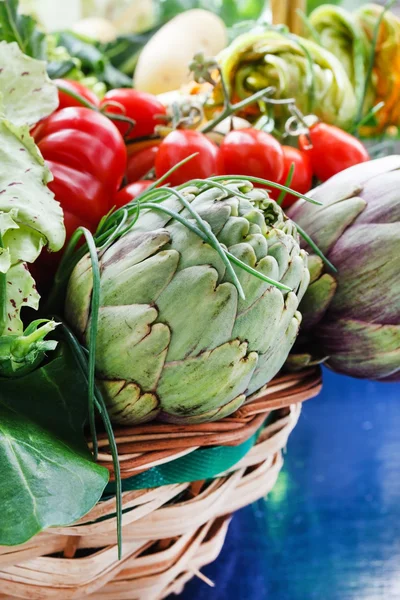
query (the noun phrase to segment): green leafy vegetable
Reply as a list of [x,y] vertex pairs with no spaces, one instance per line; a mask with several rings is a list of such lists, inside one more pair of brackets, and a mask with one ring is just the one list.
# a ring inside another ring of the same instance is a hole
[[31,16],[18,14],[18,0],[0,0],[0,33],[1,39],[7,42],[16,42],[23,53],[36,58],[44,60],[46,58],[47,50],[46,34],[38,28],[35,20]]
[[57,43],[66,49],[69,54],[79,60],[84,74],[94,76],[100,81],[104,82],[109,88],[126,87],[132,87],[132,79],[114,67],[105,54],[101,49],[101,45],[90,40],[86,40],[74,33],[66,31],[56,34]]
[[2,515],[0,522],[0,545],[15,545],[23,543],[44,529],[53,526],[65,526],[73,523],[87,513],[99,499],[108,480],[108,471],[94,463],[87,448],[83,434],[83,427],[87,416],[86,385],[71,354],[66,347],[62,347],[62,352],[48,364],[24,377],[12,380],[0,380],[0,470],[2,474],[0,489],[0,504]]
[[47,76],[44,63],[23,55],[17,44],[0,42],[0,142],[0,159],[2,167],[0,171],[0,376],[24,375],[27,369],[35,368],[47,350],[54,349],[54,343],[44,341],[45,335],[54,329],[54,324],[38,328],[41,322],[33,329],[24,330],[20,314],[22,307],[38,308],[39,296],[26,264],[33,263],[46,245],[53,251],[59,250],[64,243],[65,235],[62,210],[47,187],[51,175],[29,132],[29,128],[56,108],[58,101],[57,89]]
[[47,34],[40,28],[35,19],[31,16],[18,14],[19,4],[18,0],[0,0],[0,40],[10,43],[15,42],[23,53],[33,58],[46,61],[48,74],[52,78],[66,77],[73,79],[81,80],[86,77],[81,68],[80,60],[68,53],[67,49],[58,44],[57,36],[52,34]]
[[47,76],[45,63],[31,58],[22,53],[16,42],[7,44],[4,40],[0,45],[0,86],[3,115],[16,126],[21,126],[25,125],[32,126],[44,117],[50,114],[58,107],[58,94],[57,89]]
[[133,75],[140,52],[145,45],[158,30],[159,26],[143,33],[126,35],[119,36],[116,40],[100,46],[100,48],[103,54],[118,71],[126,75],[131,76]]
[[27,305],[33,308],[37,308],[39,298],[35,289],[34,282],[24,264],[34,262],[44,246],[48,245],[51,250],[56,251],[62,247],[65,237],[62,210],[46,185],[51,176],[26,127],[16,127],[5,119],[0,119],[0,158],[2,166],[0,173],[0,224],[3,246],[0,255],[0,271],[6,274],[8,279],[7,298],[9,319],[5,329],[9,333],[22,333],[22,325],[19,313],[22,306]]

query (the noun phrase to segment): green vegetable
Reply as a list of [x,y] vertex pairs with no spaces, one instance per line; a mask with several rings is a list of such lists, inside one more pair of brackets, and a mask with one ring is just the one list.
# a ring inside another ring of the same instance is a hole
[[[246,98],[254,93],[270,86],[274,87],[276,91],[273,97],[280,99],[293,97],[299,109],[306,114],[312,112],[325,122],[334,124],[346,129],[353,123],[357,108],[356,100],[352,85],[342,65],[331,53],[313,42],[287,33],[271,30],[264,32],[243,34],[219,54],[218,60],[232,99],[238,100]],[[275,106],[274,117],[278,127],[282,128],[289,115],[287,107]],[[222,89],[220,85],[214,91],[214,110],[219,109],[223,101]],[[244,116],[257,119],[261,111],[254,104]]]
[[0,173],[0,376],[22,375],[28,370],[35,368],[43,357],[46,350],[54,349],[54,342],[45,342],[43,338],[54,329],[54,324],[35,323],[24,332],[20,312],[24,305],[37,310],[39,300],[34,281],[26,265],[34,262],[46,244],[51,251],[58,251],[62,246],[65,239],[62,210],[47,187],[51,177],[42,157],[29,133],[29,128],[56,108],[58,101],[57,87],[46,76],[45,64],[23,55],[15,43],[0,42],[0,62],[2,66],[0,73],[1,111],[0,124],[0,155],[2,167]]
[[36,22],[31,16],[19,14],[18,10],[19,6],[18,0],[0,0],[0,39],[7,42],[16,42],[23,53],[29,56],[44,60],[47,52],[46,43],[46,34],[38,28]]
[[0,469],[2,476],[0,488],[0,545],[17,545],[25,542],[33,536],[48,527],[70,525],[87,513],[100,498],[108,479],[108,471],[94,463],[86,446],[83,429],[87,414],[86,385],[70,352],[63,346],[59,355],[46,365],[26,376],[11,380],[0,379]]
[[97,328],[96,368],[98,383],[106,398],[111,420],[124,424],[148,421],[158,416],[173,422],[199,422],[219,419],[237,409],[243,402],[246,396],[266,384],[280,369],[296,337],[301,317],[296,308],[309,282],[305,253],[300,251],[296,229],[285,217],[278,205],[261,190],[251,190],[252,185],[246,181],[223,184],[211,181],[198,181],[182,186],[180,190],[159,189],[146,192],[129,210],[141,212],[124,233],[116,223],[118,212],[103,225],[103,229],[114,223],[114,233],[106,248],[99,255],[99,274],[94,279],[99,295],[93,287],[91,260],[87,254],[76,266],[69,283],[65,310],[67,319],[79,336],[92,348],[93,328]]
[[290,365],[299,368],[321,357],[327,357],[327,363],[333,370],[357,377],[385,380],[400,380],[400,272],[398,265],[400,250],[400,156],[389,156],[352,167],[336,175],[310,193],[311,198],[322,201],[323,205],[309,210],[309,206],[301,200],[289,211],[290,217],[301,226],[306,227],[309,234],[337,269],[337,274],[325,270],[319,258],[314,255],[310,257],[311,283],[300,306],[303,316],[302,330],[303,338],[288,361]]
[[53,320],[41,319],[30,322],[25,329],[21,317],[22,307],[38,308],[39,296],[27,266],[35,261],[44,246],[55,252],[62,247],[65,237],[62,210],[47,187],[51,175],[30,134],[30,128],[57,108],[58,102],[57,88],[47,77],[45,63],[23,55],[16,42],[10,43],[3,41],[0,45],[0,357],[0,470],[2,474],[0,489],[0,545],[17,545],[25,542],[37,533],[51,526],[71,524],[88,512],[99,499],[108,480],[108,471],[95,464],[85,442],[83,429],[88,413],[86,380],[68,348],[62,345],[51,362],[43,363],[46,354],[56,349],[57,341],[43,339],[57,327]]
[[[319,44],[336,56],[344,67],[354,89],[358,107],[363,101],[364,89],[370,51],[368,40],[363,30],[353,15],[342,8],[327,4],[321,6],[311,13],[309,20],[312,30],[317,33]],[[367,109],[372,108],[371,90],[370,89]],[[308,37],[313,37],[311,32]]]
[[85,76],[93,76],[99,81],[105,83],[108,88],[131,87],[132,83],[131,79],[114,67],[100,48],[100,44],[84,38],[72,32],[66,31],[55,34],[58,46],[65,48],[69,54],[79,60],[81,68]]
[[74,78],[80,73],[79,62],[70,55],[62,48],[56,48],[56,44],[54,36],[46,34],[38,25],[36,21],[32,16],[19,14],[19,4],[18,0],[0,0],[0,40],[8,42],[16,42],[23,53],[39,60],[44,60],[48,61],[48,71],[50,76],[58,77],[67,76]]

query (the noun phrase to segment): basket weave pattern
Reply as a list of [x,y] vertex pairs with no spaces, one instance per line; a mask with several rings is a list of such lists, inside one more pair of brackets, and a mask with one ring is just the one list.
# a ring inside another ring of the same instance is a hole
[[[273,488],[283,463],[282,451],[300,415],[301,402],[316,395],[321,389],[321,378],[319,369],[310,369],[300,374],[278,377],[268,387],[249,398],[245,405],[233,415],[218,422],[187,427],[153,424],[116,431],[123,478],[129,477],[193,451],[202,446],[240,444],[260,429],[267,415],[273,411],[273,417],[261,432],[255,445],[233,468],[211,480],[167,485],[157,488],[131,491],[123,493],[123,556],[120,562],[117,556],[115,498],[100,502],[89,514],[72,526],[51,529],[19,547],[0,547],[0,600],[10,600],[15,597],[37,600],[80,600],[89,596],[98,600],[158,600],[172,593],[179,594],[187,581],[195,575],[202,577],[200,569],[218,556],[223,544],[231,513],[263,497]],[[99,461],[112,472],[112,464],[106,440],[100,441]]]

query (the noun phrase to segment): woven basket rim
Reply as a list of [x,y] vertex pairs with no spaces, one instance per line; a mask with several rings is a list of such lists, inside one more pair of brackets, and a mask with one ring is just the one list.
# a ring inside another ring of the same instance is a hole
[[[320,367],[312,367],[297,373],[290,373],[278,376],[256,393],[248,397],[245,403],[233,414],[220,420],[209,423],[178,425],[155,422],[134,426],[116,428],[114,432],[117,445],[122,479],[127,479],[144,472],[154,467],[168,463],[193,452],[199,448],[221,446],[237,446],[247,441],[258,431],[272,411],[286,410],[295,404],[303,402],[318,395],[322,386],[322,375]],[[114,476],[113,461],[106,434],[100,433],[98,437],[99,449],[98,462],[109,470],[112,480]]]

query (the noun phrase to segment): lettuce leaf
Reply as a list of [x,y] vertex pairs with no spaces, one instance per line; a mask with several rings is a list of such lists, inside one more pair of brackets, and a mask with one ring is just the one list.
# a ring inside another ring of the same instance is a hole
[[30,128],[57,108],[58,100],[57,88],[47,76],[45,63],[25,56],[16,43],[0,42],[0,49],[0,353],[0,374],[8,376],[25,373],[27,368],[34,368],[45,351],[55,345],[43,342],[43,337],[54,328],[45,326],[25,336],[21,316],[22,307],[38,308],[39,296],[27,265],[35,261],[45,245],[53,252],[61,249],[65,240],[65,232],[62,209],[47,186],[52,176],[30,134]]
[[31,127],[44,117],[52,113],[58,107],[58,95],[56,86],[51,81],[47,75],[45,62],[37,60],[23,54],[16,42],[10,43],[3,41],[0,45],[0,100],[4,117],[17,126],[27,125]]

